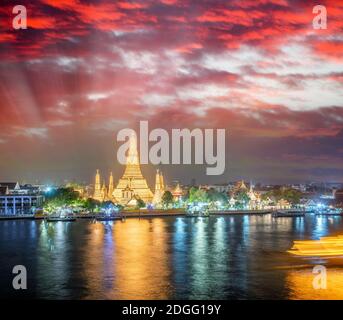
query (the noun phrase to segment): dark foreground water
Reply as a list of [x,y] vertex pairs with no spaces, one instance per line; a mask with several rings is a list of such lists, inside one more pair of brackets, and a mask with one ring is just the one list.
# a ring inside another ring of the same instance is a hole
[[[343,265],[339,259],[331,260],[314,260],[291,257],[286,251],[292,246],[293,239],[315,239],[321,236],[343,234],[343,222],[341,217],[273,218],[269,216],[245,216],[198,218],[182,218],[178,217],[145,219],[128,219],[123,222],[93,222],[86,220],[68,223],[63,222],[47,223],[40,221],[0,221],[0,298],[7,297],[58,299],[294,299],[343,298]],[[28,273],[28,289],[20,292],[12,290],[12,268],[16,265],[25,265]],[[326,290],[314,290],[312,284],[313,278],[312,269],[315,264],[322,264],[328,267]]]

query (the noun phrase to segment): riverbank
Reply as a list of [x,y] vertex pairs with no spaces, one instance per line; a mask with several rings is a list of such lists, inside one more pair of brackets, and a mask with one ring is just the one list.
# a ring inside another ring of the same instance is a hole
[[[140,209],[142,210],[123,210],[120,214],[123,219],[130,218],[148,218],[161,217],[186,216],[186,209],[148,210]],[[239,216],[250,215],[266,215],[271,214],[275,211],[269,209],[267,210],[223,210],[209,211],[210,215],[215,216]],[[47,215],[14,215],[0,216],[0,220],[41,220],[47,218]],[[75,214],[74,217],[78,219],[95,219],[99,217],[99,213],[82,213],[80,214]],[[283,210],[281,211],[292,213],[298,210],[290,209],[288,210]],[[310,213],[310,211],[305,211],[302,213]]]
[[[186,211],[183,209],[170,209],[166,210],[125,210],[121,212],[122,219],[131,218],[146,218],[163,217],[182,216],[186,216]],[[215,216],[226,215],[234,216],[235,215],[263,215],[272,213],[272,210],[222,210],[218,211],[210,211],[210,214]],[[0,220],[41,220],[46,218],[48,216],[40,214],[42,215],[12,215],[0,216]],[[95,219],[100,215],[93,213],[83,213],[81,214],[76,214],[74,218],[81,219]]]
[[272,212],[272,210],[220,210],[216,211],[210,211],[210,214],[215,215],[260,215],[271,214]]

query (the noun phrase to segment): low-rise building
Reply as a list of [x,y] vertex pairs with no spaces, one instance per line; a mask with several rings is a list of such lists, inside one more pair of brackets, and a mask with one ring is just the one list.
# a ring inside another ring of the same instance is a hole
[[22,193],[20,191],[20,185],[17,183],[0,183],[0,215],[16,215],[33,214],[36,209],[41,207],[44,201],[44,197],[38,193],[34,194]]

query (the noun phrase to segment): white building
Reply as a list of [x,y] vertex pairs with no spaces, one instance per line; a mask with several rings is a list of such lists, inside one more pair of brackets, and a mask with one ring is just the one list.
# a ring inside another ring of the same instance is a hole
[[32,214],[34,209],[42,206],[44,199],[43,195],[35,194],[30,194],[24,193],[23,195],[20,191],[20,187],[18,183],[0,183],[0,215],[13,215]]

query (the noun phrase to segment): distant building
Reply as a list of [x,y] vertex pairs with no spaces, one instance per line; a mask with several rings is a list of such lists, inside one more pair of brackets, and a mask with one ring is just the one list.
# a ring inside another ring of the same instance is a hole
[[179,183],[177,183],[176,187],[172,190],[172,194],[175,201],[179,201],[181,200],[183,195],[183,191]]
[[208,190],[211,189],[212,189],[218,192],[224,192],[226,193],[230,191],[232,187],[228,184],[215,184],[211,185],[207,185],[202,187]]
[[30,192],[30,190],[34,190],[36,189],[23,188],[17,183],[0,182],[0,215],[15,215],[32,214],[36,208],[38,208],[42,206],[44,200],[43,196],[37,193]]
[[0,187],[5,187],[7,188],[9,193],[19,193],[21,189],[19,183],[17,182],[0,182]]

